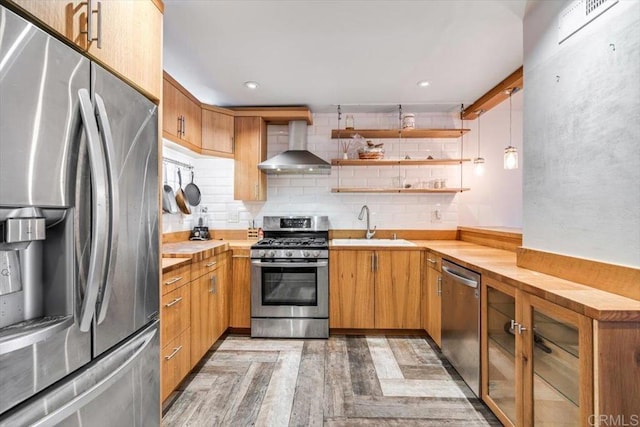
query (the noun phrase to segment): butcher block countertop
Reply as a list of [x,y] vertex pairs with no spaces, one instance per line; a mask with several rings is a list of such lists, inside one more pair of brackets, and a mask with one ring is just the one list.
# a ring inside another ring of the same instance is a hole
[[[410,240],[417,245],[412,247],[343,246],[339,249],[400,250],[430,250],[439,255],[468,268],[479,272],[482,276],[497,280],[597,320],[603,321],[640,322],[640,301],[603,291],[581,284],[516,266],[516,252],[509,251],[457,240]],[[226,251],[236,249],[248,250],[255,240],[211,240],[207,241],[188,241],[162,244],[163,270],[177,268],[176,265],[199,261]],[[492,230],[508,234],[517,234],[516,230]]]
[[588,286],[531,270],[518,267],[516,263],[516,254],[512,252],[455,240],[439,241],[412,241],[420,246],[461,265],[478,272],[484,277],[488,277],[500,281],[597,320],[604,321],[640,322],[640,301],[592,288]]

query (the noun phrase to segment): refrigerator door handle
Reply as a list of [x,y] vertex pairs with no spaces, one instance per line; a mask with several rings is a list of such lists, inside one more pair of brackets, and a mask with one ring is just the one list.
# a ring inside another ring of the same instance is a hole
[[108,179],[103,151],[100,141],[100,137],[92,103],[87,89],[82,88],[78,92],[82,122],[86,133],[90,168],[92,175],[91,183],[92,189],[92,225],[91,254],[87,276],[87,286],[82,304],[79,327],[81,331],[88,332],[95,313],[95,308],[101,283],[104,279],[107,259],[109,212],[107,188]]
[[99,294],[96,308],[98,324],[102,323],[106,316],[111,294],[112,283],[114,279],[118,243],[119,237],[120,209],[118,180],[119,174],[115,160],[114,145],[108,117],[103,99],[97,93],[94,95],[97,113],[96,116],[103,139],[106,161],[110,200],[109,205],[110,226],[109,231],[109,248],[107,270],[106,278],[102,289]]
[[[74,377],[64,381],[60,385],[55,386],[40,399],[10,415],[6,418],[0,417],[0,426],[27,425],[34,427],[42,427],[56,425],[98,397],[107,390],[132,368],[142,354],[150,345],[158,331],[157,326],[150,328],[128,343],[113,352],[96,364]],[[41,413],[42,400],[47,401],[46,414]]]

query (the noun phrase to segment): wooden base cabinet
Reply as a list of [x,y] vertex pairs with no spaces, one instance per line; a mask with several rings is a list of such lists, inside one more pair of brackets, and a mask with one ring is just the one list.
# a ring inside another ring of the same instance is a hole
[[191,370],[190,347],[190,330],[186,329],[185,331],[173,340],[169,342],[162,348],[161,355],[162,382],[161,387],[161,401],[164,401],[175,389]]
[[429,251],[426,256],[426,279],[423,291],[423,327],[431,337],[438,347],[441,347],[441,295],[442,291],[441,262],[441,258]]
[[420,299],[421,265],[421,251],[371,250],[340,250],[332,249],[330,253],[330,315],[329,319],[331,328],[382,329],[419,329],[421,324]]
[[593,413],[593,342],[592,319],[492,279],[483,277],[482,288],[482,398],[505,425],[523,426],[544,425],[569,425],[581,426],[590,425],[589,420]]
[[232,257],[232,276],[230,294],[230,315],[229,326],[233,328],[251,328],[250,298],[251,294],[251,283],[250,279],[251,271],[251,267],[249,255],[249,249],[234,250]]
[[186,265],[163,275],[162,280],[161,321],[161,367],[162,371],[161,394],[162,400],[166,399],[175,388],[186,376],[192,367],[190,357],[191,288],[189,283],[190,279],[190,266]]
[[227,260],[228,254],[224,253],[204,260],[192,265],[191,275],[196,278],[192,280],[191,289],[192,306],[191,311],[191,363],[194,367],[228,327],[228,310],[227,295],[228,283]]

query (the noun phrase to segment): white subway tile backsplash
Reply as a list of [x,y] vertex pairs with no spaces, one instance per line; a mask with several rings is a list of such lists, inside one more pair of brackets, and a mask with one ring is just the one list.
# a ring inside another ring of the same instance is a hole
[[[436,229],[451,229],[458,225],[458,195],[371,194],[332,193],[331,189],[337,187],[392,187],[394,178],[403,177],[413,186],[418,187],[436,178],[446,178],[448,187],[460,186],[460,166],[334,167],[330,176],[304,175],[267,176],[267,202],[242,202],[233,199],[234,160],[197,156],[192,157],[166,147],[163,155],[194,165],[195,181],[202,191],[202,205],[207,207],[209,212],[209,227],[216,229],[244,229],[253,218],[261,225],[263,215],[296,214],[321,214],[329,216],[332,229],[364,229],[365,223],[356,219],[361,207],[366,204],[370,207],[372,224],[379,228]],[[404,158],[407,154],[414,159],[432,157],[460,158],[460,139],[379,139],[372,142],[384,144],[386,158]],[[313,113],[314,124],[308,128],[308,144],[310,151],[328,161],[339,157],[339,141],[331,139],[331,130],[338,127],[337,113]],[[342,128],[346,114],[353,114],[356,129],[390,129],[398,127],[398,114],[392,112],[384,114],[350,113],[343,108]],[[417,113],[416,126],[420,128],[460,128],[456,113]],[[288,149],[288,126],[280,125],[267,127],[268,159]],[[163,219],[164,232],[190,229],[194,222],[190,216],[164,214]],[[174,169],[171,165],[167,167],[170,186],[178,187]],[[476,141],[465,136],[465,154]],[[432,213],[436,208],[441,212],[441,220],[433,222]],[[229,212],[238,215],[238,222],[229,222]],[[190,176],[183,170],[183,186],[190,180]],[[357,148],[353,147],[349,150],[354,156]]]

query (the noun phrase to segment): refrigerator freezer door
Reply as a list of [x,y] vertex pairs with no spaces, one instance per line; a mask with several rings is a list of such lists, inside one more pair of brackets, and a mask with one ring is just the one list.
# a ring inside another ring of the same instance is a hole
[[46,391],[36,400],[31,401],[0,417],[0,426],[68,426],[79,427],[84,426],[101,427],[122,426],[143,427],[160,425],[159,376],[159,322],[156,321],[148,327],[72,376],[62,381]]
[[89,88],[89,61],[76,52],[7,9],[0,7],[0,205],[18,207],[32,206],[49,207],[69,207],[73,205],[76,158],[81,131],[77,93],[80,88]]
[[[63,208],[73,206],[78,145],[82,139],[77,91],[89,87],[90,69],[89,60],[0,5],[0,212],[22,207]],[[71,216],[63,216],[64,221],[55,226],[47,223],[46,240],[31,243],[29,251],[20,251],[18,255],[22,270],[21,278],[26,286],[20,291],[0,296],[0,306],[15,308],[16,301],[4,299],[15,297],[27,302],[22,310],[25,322],[0,328],[0,335],[5,339],[0,346],[0,414],[88,363],[91,357],[91,334],[80,332],[75,321],[75,301],[81,301],[82,288],[66,275],[73,270],[73,238]],[[26,253],[30,251],[40,251],[44,256],[33,257],[27,262]],[[22,296],[20,292],[30,292],[37,297]],[[20,340],[6,338],[16,336],[23,334]],[[0,319],[9,310],[0,311]],[[55,247],[54,241],[64,242]],[[41,260],[36,267],[35,258]]]
[[132,88],[97,65],[92,63],[92,83],[94,94],[93,98],[106,152],[109,174],[115,182],[111,182],[111,224],[109,265],[106,282],[99,296],[94,323],[94,356],[99,355],[127,337],[157,317],[159,308],[158,177],[158,151],[157,106]]

